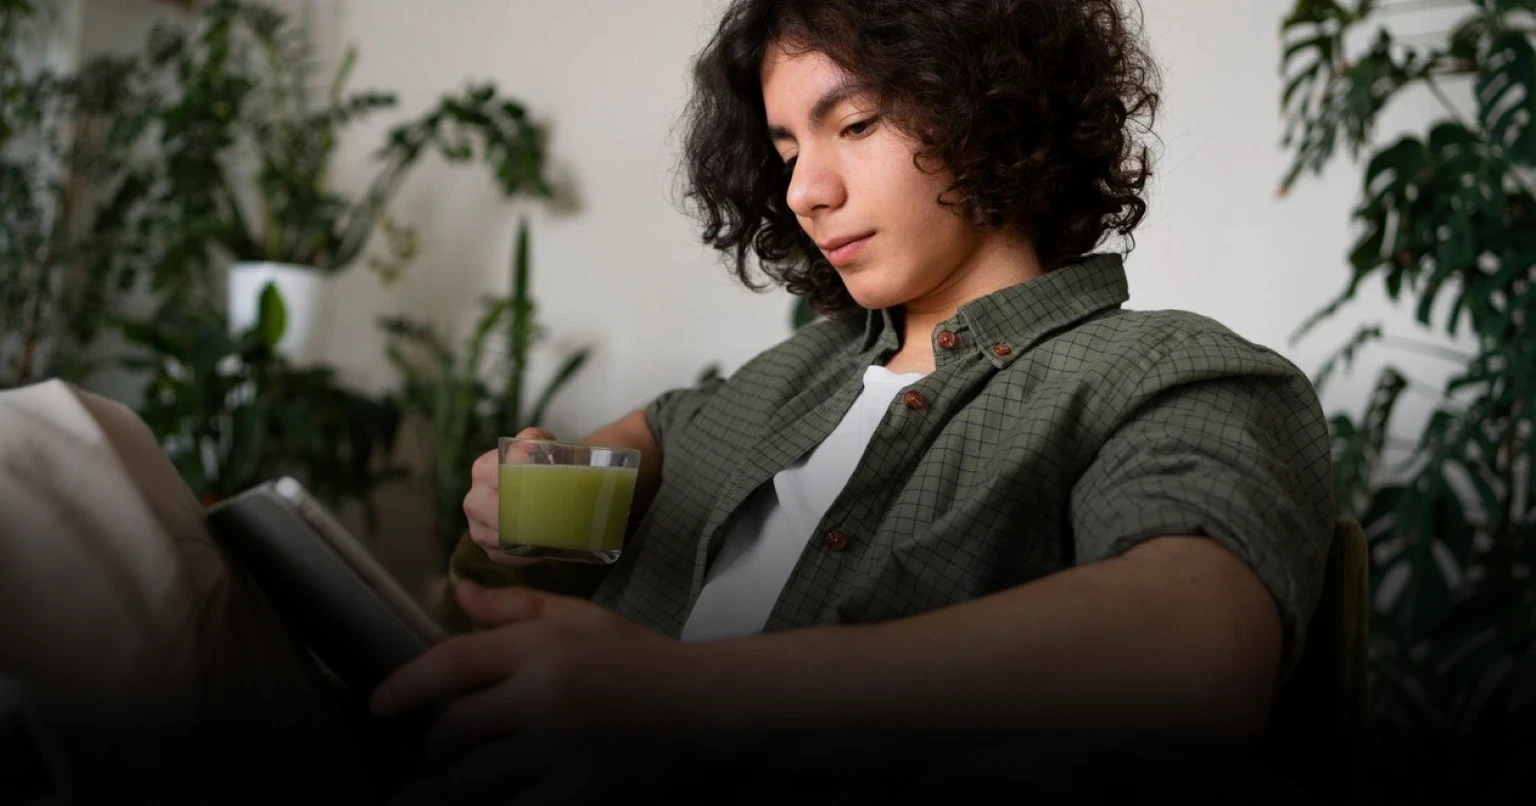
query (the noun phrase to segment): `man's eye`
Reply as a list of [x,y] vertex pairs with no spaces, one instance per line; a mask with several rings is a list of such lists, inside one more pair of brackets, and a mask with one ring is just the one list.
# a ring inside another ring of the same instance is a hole
[[871,118],[849,124],[842,132],[846,135],[857,137],[866,134],[872,130],[878,118]]

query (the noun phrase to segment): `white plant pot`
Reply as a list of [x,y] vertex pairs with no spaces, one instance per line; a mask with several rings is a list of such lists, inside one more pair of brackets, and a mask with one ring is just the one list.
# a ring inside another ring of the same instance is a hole
[[331,283],[325,274],[311,267],[273,262],[239,262],[232,265],[229,272],[228,291],[229,324],[233,335],[251,328],[258,321],[261,295],[268,282],[274,283],[283,300],[286,313],[286,328],[275,349],[277,353],[296,363],[307,363],[318,359],[323,340],[323,325],[329,320]]

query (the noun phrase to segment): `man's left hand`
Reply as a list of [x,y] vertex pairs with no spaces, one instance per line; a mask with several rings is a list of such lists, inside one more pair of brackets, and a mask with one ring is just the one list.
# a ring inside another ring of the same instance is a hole
[[709,749],[687,716],[691,692],[688,645],[642,627],[588,601],[521,588],[487,590],[465,582],[455,592],[467,615],[485,630],[448,639],[396,671],[375,690],[371,705],[377,715],[402,714],[436,702],[445,707],[427,736],[427,753],[442,768],[442,794],[450,800],[478,800],[494,796],[515,804],[600,802],[620,794],[627,800],[660,789],[703,761]]

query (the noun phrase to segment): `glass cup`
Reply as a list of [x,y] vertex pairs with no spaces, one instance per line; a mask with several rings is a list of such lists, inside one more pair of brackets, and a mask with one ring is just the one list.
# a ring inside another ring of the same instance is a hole
[[512,556],[592,563],[611,564],[620,557],[641,458],[639,450],[565,443],[555,441],[504,437],[498,440],[499,474],[499,542],[501,551]]

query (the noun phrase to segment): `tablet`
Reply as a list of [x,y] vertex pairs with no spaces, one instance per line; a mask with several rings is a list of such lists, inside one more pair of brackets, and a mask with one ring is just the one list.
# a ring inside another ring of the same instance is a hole
[[350,690],[366,694],[391,673],[445,637],[445,632],[375,559],[297,480],[285,477],[254,488],[210,507],[205,515],[214,538],[250,573],[282,620]]

